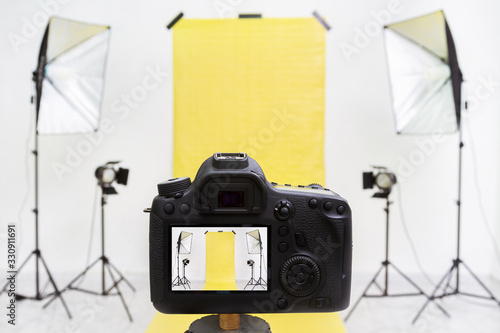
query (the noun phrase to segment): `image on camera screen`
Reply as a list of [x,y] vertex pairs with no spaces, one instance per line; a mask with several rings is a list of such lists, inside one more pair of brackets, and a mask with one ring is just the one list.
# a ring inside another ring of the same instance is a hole
[[268,291],[268,227],[214,227],[171,227],[171,234],[172,258],[171,285],[173,291]]

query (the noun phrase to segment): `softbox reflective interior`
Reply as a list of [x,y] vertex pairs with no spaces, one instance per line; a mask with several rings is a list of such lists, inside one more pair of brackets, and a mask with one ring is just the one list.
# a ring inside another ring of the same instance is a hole
[[249,254],[260,254],[261,252],[261,238],[259,230],[255,230],[255,231],[248,232],[246,233],[247,243],[247,249]]
[[439,11],[422,17],[388,25],[384,28],[389,75],[397,134],[426,134],[438,132],[455,132],[460,127],[461,93],[462,74],[459,67],[454,42],[449,27],[443,12]]
[[191,252],[192,238],[192,233],[182,231],[179,236],[178,243],[179,254],[190,254]]
[[35,73],[36,91],[37,130],[39,134],[70,134],[97,131],[99,122],[106,60],[110,31],[110,26],[94,25],[52,17],[49,22],[45,32],[40,50],[37,69]]

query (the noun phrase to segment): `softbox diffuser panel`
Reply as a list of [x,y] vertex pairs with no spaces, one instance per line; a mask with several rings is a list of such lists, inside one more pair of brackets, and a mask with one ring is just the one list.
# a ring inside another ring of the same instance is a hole
[[40,53],[39,66],[43,66],[41,85],[41,89],[37,89],[39,104],[37,129],[39,134],[70,134],[97,131],[99,122],[106,60],[109,38],[109,27],[85,24],[54,17],[49,21],[46,40],[46,54]]
[[247,243],[247,249],[249,254],[260,254],[261,252],[261,238],[259,230],[255,230],[255,231],[248,232],[246,233]]
[[182,231],[179,236],[178,243],[179,241],[179,254],[190,254],[191,252],[192,238],[192,233]]
[[428,134],[438,132],[450,133],[456,131],[459,126],[461,101],[460,92],[462,77],[457,61],[454,44],[443,12],[439,11],[422,17],[386,26],[384,30],[393,108],[397,133],[402,134]]

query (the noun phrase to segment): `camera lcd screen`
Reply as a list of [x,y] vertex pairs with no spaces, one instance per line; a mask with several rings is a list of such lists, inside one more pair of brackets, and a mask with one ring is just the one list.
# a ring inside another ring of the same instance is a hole
[[171,286],[173,291],[187,292],[192,291],[242,291],[255,292],[268,290],[268,227],[171,227],[171,240],[172,252],[171,263]]
[[221,207],[229,207],[227,208],[236,207],[243,207],[244,203],[244,192],[242,191],[219,191],[218,196],[218,206]]

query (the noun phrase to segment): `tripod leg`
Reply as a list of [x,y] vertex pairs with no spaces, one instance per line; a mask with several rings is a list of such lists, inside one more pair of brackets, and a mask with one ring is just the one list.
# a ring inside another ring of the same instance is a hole
[[[67,305],[62,296],[46,264],[44,259],[43,258],[40,253],[39,257],[45,269],[51,283],[55,291],[54,294],[54,299],[59,297],[67,313],[69,318],[72,319],[72,316]],[[46,308],[50,302],[46,304],[45,303],[44,308]]]
[[[17,272],[18,275],[21,270],[26,264],[35,253],[35,251],[33,251],[25,260],[18,269]],[[4,286],[0,292],[0,297],[2,293],[4,293],[7,288],[9,284],[9,282],[7,282]]]
[[[446,281],[446,284],[443,284],[442,293],[442,295],[444,295],[448,294],[448,289],[451,288],[453,289],[450,285],[451,281],[453,277],[453,274],[452,274],[455,269],[458,269],[458,265],[456,261],[454,261],[453,265],[449,274]],[[459,290],[454,289],[453,291],[453,293],[455,293]]]
[[423,306],[419,311],[413,320],[412,323],[413,324],[418,320],[420,316],[431,301],[434,301],[436,294],[441,287],[441,286],[445,281],[446,280],[450,278],[455,268],[455,265],[453,265],[450,270],[446,273],[435,288],[433,292],[429,298],[428,296],[428,298]]
[[[398,273],[405,279],[421,293],[421,294],[429,299],[430,297],[413,281],[406,275],[401,271],[395,265],[391,263],[389,263],[395,270]],[[439,304],[437,303],[435,303],[438,308],[447,316],[450,317],[449,313]]]
[[246,285],[243,290],[247,290],[245,289],[250,285],[251,281],[251,279]]
[[115,271],[126,284],[135,292],[136,290],[133,286],[123,275],[112,263],[108,261],[109,264],[111,268],[115,270]]
[[384,265],[382,265],[376,273],[363,292],[363,293],[358,299],[351,309],[348,314],[345,318],[344,321],[346,322],[354,311],[363,298],[367,296],[366,295],[371,286],[374,284],[379,274],[380,274],[384,267]]
[[124,298],[122,294],[111,270],[108,263],[107,265],[106,263],[106,268],[107,268],[112,280],[116,285],[116,289],[119,296],[121,300],[127,314],[131,323],[133,320],[128,308],[128,307],[125,302]]
[[61,293],[64,292],[69,289],[72,289],[74,283],[78,281],[80,278],[84,277],[89,270],[101,260],[101,258],[98,258],[91,264],[85,268],[85,270],[75,277],[61,292]]
[[499,307],[500,306],[500,302],[486,286],[472,271],[463,261],[461,262],[463,265],[472,276],[480,285],[490,296],[490,299],[498,303]]

